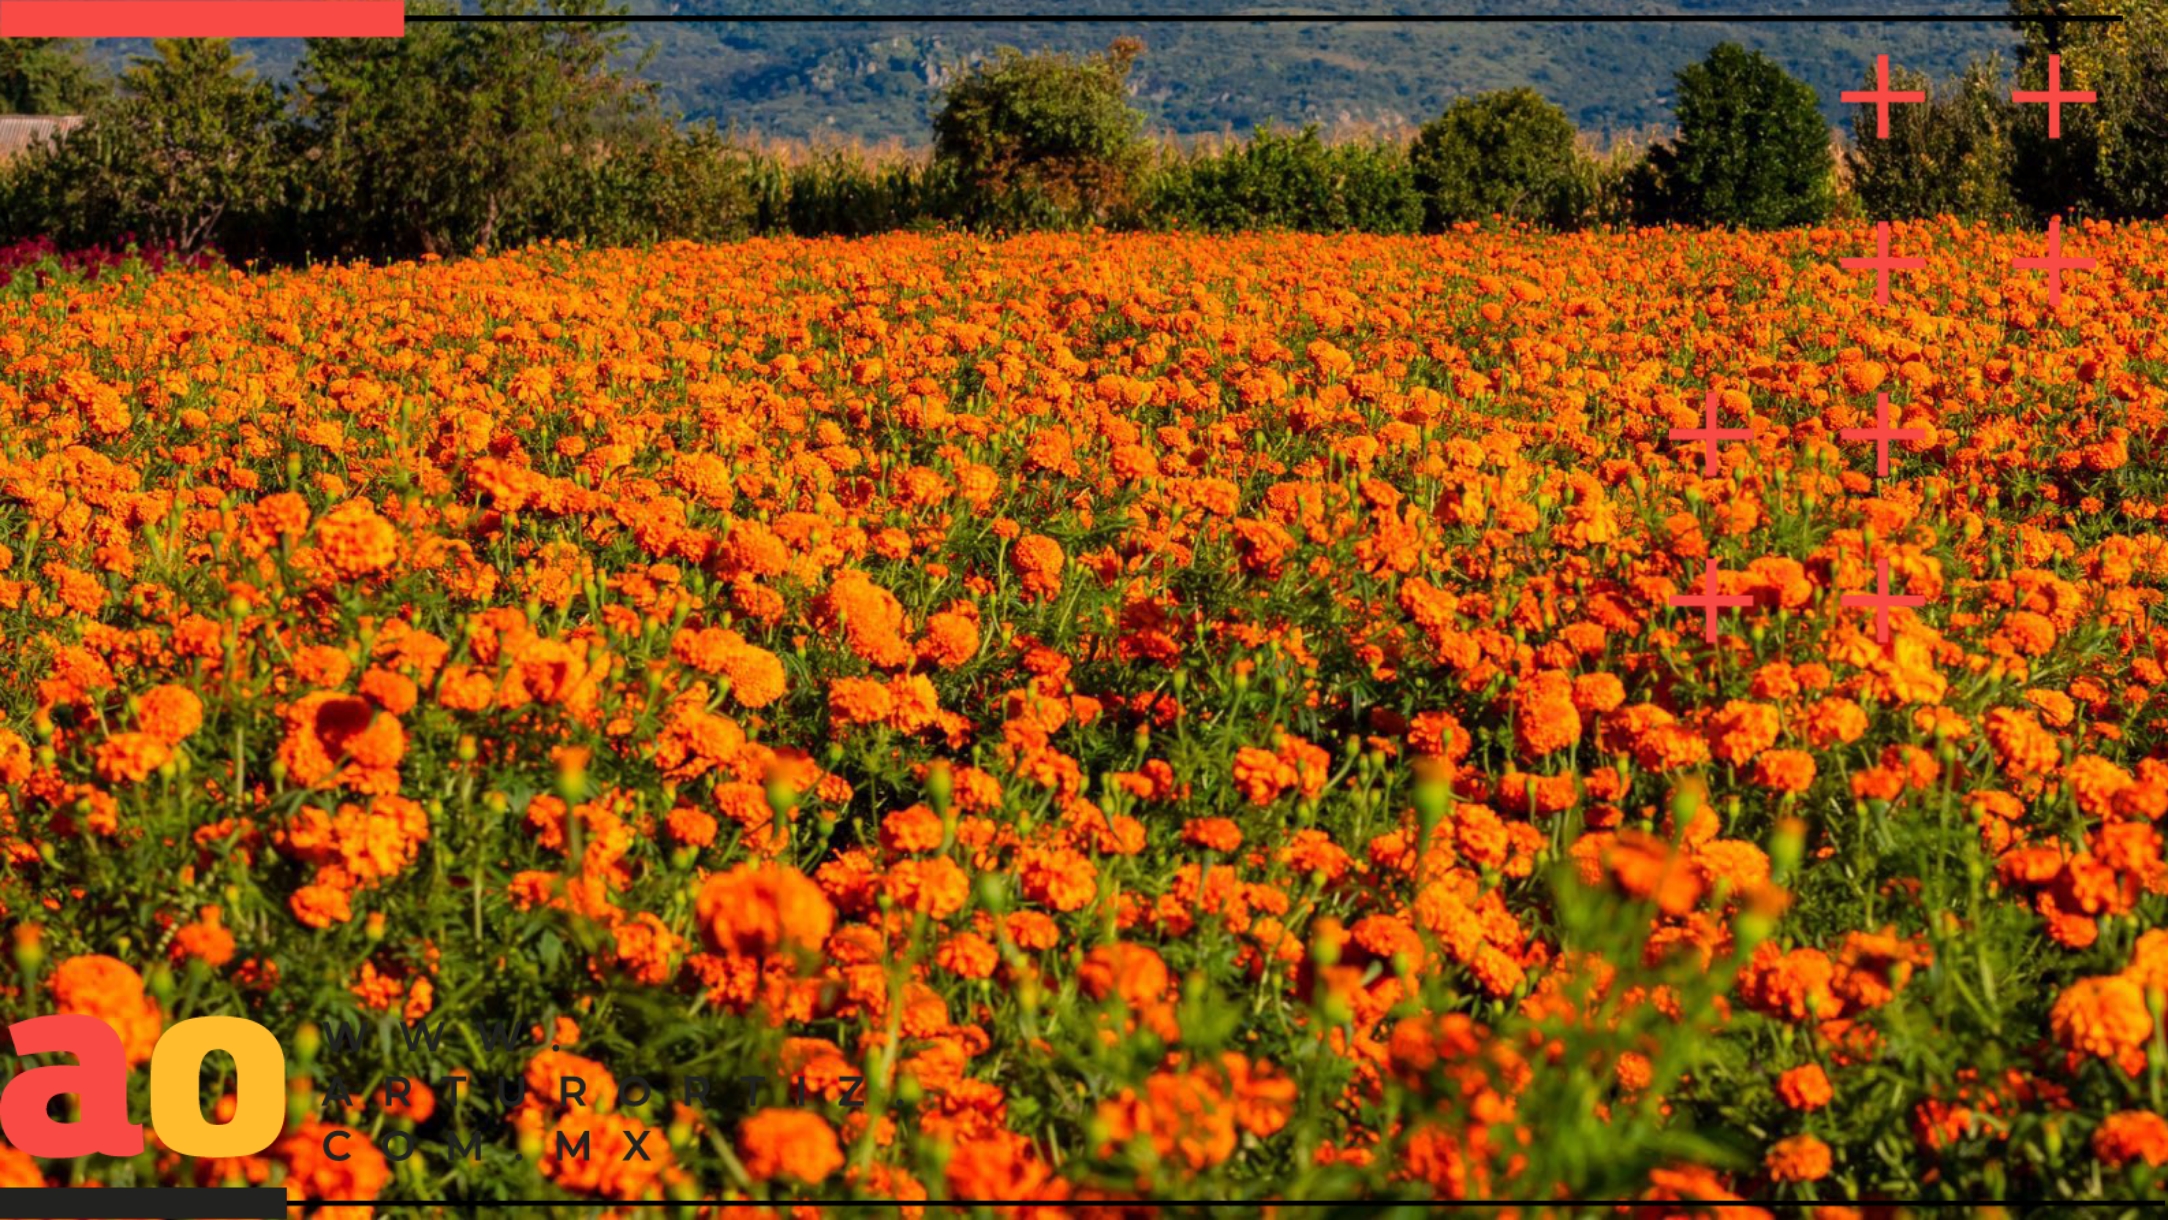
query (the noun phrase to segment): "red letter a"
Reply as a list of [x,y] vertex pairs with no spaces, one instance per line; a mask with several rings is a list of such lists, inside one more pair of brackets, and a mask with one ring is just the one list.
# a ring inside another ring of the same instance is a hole
[[[126,1097],[127,1062],[122,1044],[113,1030],[95,1017],[76,1014],[47,1016],[15,1023],[9,1029],[18,1055],[57,1052],[73,1054],[78,1063],[36,1067],[19,1073],[0,1094],[0,1126],[13,1146],[33,1156],[65,1159],[97,1154],[128,1158],[141,1154],[144,1142],[141,1126],[128,1121]],[[80,1121],[59,1123],[47,1114],[50,1098],[72,1094],[80,1097]]]

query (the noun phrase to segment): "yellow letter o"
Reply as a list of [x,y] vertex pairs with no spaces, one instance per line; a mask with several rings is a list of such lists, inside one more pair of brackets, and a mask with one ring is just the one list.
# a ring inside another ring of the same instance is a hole
[[[161,1142],[179,1154],[200,1158],[252,1156],[275,1142],[284,1124],[286,1071],[283,1050],[272,1033],[256,1022],[239,1017],[209,1016],[182,1021],[167,1030],[156,1045],[150,1067],[151,1126]],[[236,1105],[232,1120],[221,1125],[208,1122],[201,1110],[201,1061],[213,1050],[224,1050],[233,1057]]]

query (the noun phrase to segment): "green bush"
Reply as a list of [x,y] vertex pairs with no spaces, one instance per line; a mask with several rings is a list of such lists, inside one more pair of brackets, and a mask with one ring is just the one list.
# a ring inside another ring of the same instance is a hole
[[[2028,39],[2018,71],[2023,89],[2046,88],[2049,53],[2059,51],[2062,59],[2061,88],[2094,90],[2097,103],[2064,105],[2059,139],[2048,136],[2048,106],[2025,103],[2017,129],[2017,180],[2023,200],[2039,214],[2088,215],[2112,219],[2158,219],[2168,214],[2168,102],[2162,95],[2164,76],[2168,76],[2168,3],[2157,0],[2127,0],[2112,9],[2124,19],[2116,25],[2063,25],[2059,32],[2038,21],[2019,22]],[[2059,10],[2041,0],[2020,0],[2013,6],[2025,17]],[[2097,11],[2097,3],[2071,11]]]
[[401,39],[311,39],[298,69],[289,142],[293,156],[308,163],[292,233],[315,254],[455,254],[511,247],[556,234],[551,217],[575,213],[613,133],[638,130],[641,120],[655,117],[653,91],[612,66],[624,40],[609,0],[480,0],[483,15],[513,17],[553,14],[578,21],[417,24]]
[[536,227],[546,235],[572,238],[593,245],[626,246],[673,240],[716,242],[738,239],[754,232],[758,216],[749,157],[708,124],[681,130],[660,116],[644,116],[606,134],[592,156],[576,164],[567,176],[563,193],[540,207]]
[[2159,219],[2168,216],[2168,84],[2168,14],[2158,7],[2131,15],[2106,88],[2102,94],[2103,120],[2110,137],[2103,150],[2101,173],[2103,191],[2110,213],[2124,218]]
[[1027,56],[1005,47],[991,60],[974,66],[949,87],[934,123],[936,159],[956,180],[958,217],[973,225],[998,228],[1073,227],[1102,223],[1129,200],[1145,157],[1139,134],[1143,117],[1127,103],[1126,79],[1141,44],[1124,38],[1102,55],[1083,59],[1049,54]]
[[1422,207],[1406,152],[1397,145],[1372,140],[1325,145],[1314,125],[1294,134],[1261,127],[1250,139],[1211,154],[1170,158],[1154,169],[1139,220],[1144,227],[1188,229],[1213,232],[1287,230],[1317,232],[1413,233],[1421,225]]
[[83,113],[97,103],[107,91],[106,81],[80,55],[80,43],[69,39],[0,37],[0,114],[58,115]]
[[1897,69],[1891,73],[1892,88],[1926,91],[1927,103],[1891,106],[1887,139],[1876,136],[1876,109],[1863,103],[1856,114],[1846,156],[1853,191],[1865,216],[1876,219],[1917,218],[1948,214],[1972,220],[2008,217],[2018,206],[2011,188],[2014,150],[2012,131],[2016,116],[1998,64],[1977,62],[1958,81],[1935,84],[1920,74]]
[[882,232],[931,226],[955,208],[949,166],[939,162],[928,164],[901,158],[879,160],[854,150],[830,149],[791,165],[784,171],[787,191],[783,214],[788,231],[799,236],[859,236]]
[[269,84],[257,78],[227,40],[173,40],[154,41],[151,56],[136,58],[122,76],[119,90],[94,104],[83,126],[62,140],[44,145],[11,174],[7,222],[13,236],[44,235],[75,247],[117,242],[124,237],[190,255],[213,243],[232,249],[226,237],[246,238],[282,199],[290,173],[274,148],[279,101]]
[[1834,167],[1829,130],[1820,112],[1816,92],[1766,56],[1727,42],[1716,47],[1705,60],[1677,73],[1679,133],[1675,141],[1652,149],[1642,195],[1645,220],[1768,228],[1818,223],[1830,215],[1834,202]]
[[1577,131],[1565,113],[1532,89],[1521,87],[1460,99],[1422,128],[1409,154],[1429,225],[1434,231],[1456,223],[1485,220],[1493,216],[1559,228],[1572,228],[1585,220],[1595,198],[1594,168],[1577,147]]

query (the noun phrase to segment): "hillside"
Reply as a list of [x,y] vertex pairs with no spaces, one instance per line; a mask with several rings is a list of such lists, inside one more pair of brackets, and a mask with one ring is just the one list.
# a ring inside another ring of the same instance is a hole
[[[1386,5],[1338,0],[1244,11],[1318,14],[1314,22],[1211,23],[947,22],[932,24],[877,20],[878,15],[928,7],[889,0],[633,0],[639,14],[716,15],[715,23],[639,25],[633,31],[636,48],[651,55],[645,71],[685,113],[769,138],[844,137],[921,143],[941,85],[961,65],[1002,45],[1084,53],[1126,33],[1141,37],[1147,48],[1134,79],[1138,104],[1158,131],[1180,134],[1247,131],[1260,123],[1395,126],[1422,121],[1461,94],[1518,84],[1534,85],[1593,133],[1667,124],[1672,72],[1727,39],[1767,52],[1817,88],[1833,121],[1843,118],[1837,92],[1856,86],[1877,53],[1940,76],[1953,73],[1972,57],[2014,49],[2016,36],[2000,21],[1964,24],[1714,22],[1667,24],[1537,23],[1349,23],[1334,14],[1377,13]],[[1835,11],[2003,13],[1997,0],[1462,0],[1410,11],[1464,13],[1756,13],[1797,15]],[[954,0],[938,10],[958,17],[1023,9],[1080,14],[1137,12],[1134,0]],[[796,24],[732,22],[729,16],[754,12],[867,17]],[[292,63],[295,46],[265,42],[249,48],[274,75]],[[1166,15],[1230,10],[1197,0],[1171,0],[1142,9]],[[101,43],[101,56],[116,60],[141,44]]]

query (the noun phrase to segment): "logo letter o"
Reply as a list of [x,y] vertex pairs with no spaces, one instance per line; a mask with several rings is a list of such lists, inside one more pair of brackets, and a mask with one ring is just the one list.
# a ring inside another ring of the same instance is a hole
[[[252,1156],[275,1142],[284,1124],[286,1067],[282,1048],[270,1031],[254,1021],[236,1017],[210,1016],[183,1021],[169,1028],[158,1042],[150,1065],[151,1127],[166,1146],[186,1156],[201,1158]],[[201,1063],[214,1050],[225,1050],[234,1060],[235,1113],[229,1122],[215,1125],[204,1118],[201,1102]]]

